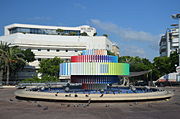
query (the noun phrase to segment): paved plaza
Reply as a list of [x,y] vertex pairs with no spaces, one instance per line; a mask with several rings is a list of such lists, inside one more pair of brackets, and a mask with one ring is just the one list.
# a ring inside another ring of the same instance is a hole
[[142,102],[125,102],[103,103],[84,103],[62,102],[57,102],[37,101],[19,100],[15,98],[14,93],[15,89],[0,89],[0,119],[87,119],[141,119],[180,119],[180,87],[176,88],[178,87],[170,88],[169,87],[165,89],[175,92],[175,96],[170,99],[158,101]]

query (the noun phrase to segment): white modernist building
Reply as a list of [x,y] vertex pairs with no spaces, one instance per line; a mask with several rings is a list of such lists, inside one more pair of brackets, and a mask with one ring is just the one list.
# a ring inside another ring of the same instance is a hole
[[4,36],[0,36],[0,41],[2,41],[10,43],[13,45],[19,46],[22,49],[30,49],[34,52],[36,60],[30,64],[38,68],[39,61],[42,59],[47,58],[54,58],[55,56],[59,57],[63,59],[69,60],[71,56],[74,56],[79,54],[82,50],[89,49],[105,49],[113,52],[119,55],[119,51],[114,51],[113,48],[113,44],[107,37],[103,36],[95,36],[96,32],[96,29],[92,27],[86,25],[77,27],[71,27],[49,26],[35,25],[19,24],[14,24],[6,26],[5,25],[4,32]]
[[172,28],[167,30],[165,35],[162,36],[159,44],[160,48],[160,56],[165,56],[169,57],[171,53],[172,52],[178,50],[179,41],[178,40],[179,35],[178,28]]

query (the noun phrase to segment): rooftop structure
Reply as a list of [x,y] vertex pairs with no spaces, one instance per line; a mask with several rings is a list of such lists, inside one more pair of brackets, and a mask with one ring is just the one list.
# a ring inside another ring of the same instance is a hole
[[[36,34],[53,35],[59,35],[57,34],[66,35],[81,35],[81,33],[87,33],[88,36],[92,36],[96,33],[96,29],[87,25],[85,25],[77,27],[70,27],[54,26],[49,26],[37,25],[21,24],[10,24],[12,25],[5,26],[4,31],[5,31],[4,35],[14,34],[15,33]],[[58,29],[62,29],[58,32],[57,31]]]

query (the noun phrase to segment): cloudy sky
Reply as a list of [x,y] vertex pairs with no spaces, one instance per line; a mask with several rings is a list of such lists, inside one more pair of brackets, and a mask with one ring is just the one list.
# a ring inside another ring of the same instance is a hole
[[159,56],[159,43],[160,37],[172,23],[177,23],[177,20],[173,20],[170,16],[175,13],[180,13],[180,0],[0,0],[0,35],[3,35],[3,27],[10,24],[15,23],[31,24],[46,25],[67,26],[71,26],[90,25],[96,28],[98,35],[108,34],[110,40],[117,44],[120,48],[121,55],[123,56],[127,55],[144,57],[152,60],[154,57]]

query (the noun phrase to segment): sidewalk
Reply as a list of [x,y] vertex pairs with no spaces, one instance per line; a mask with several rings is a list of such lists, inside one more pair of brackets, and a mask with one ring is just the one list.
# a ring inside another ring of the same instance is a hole
[[16,88],[16,86],[8,86],[4,85],[6,86],[0,86],[0,89],[7,88]]

